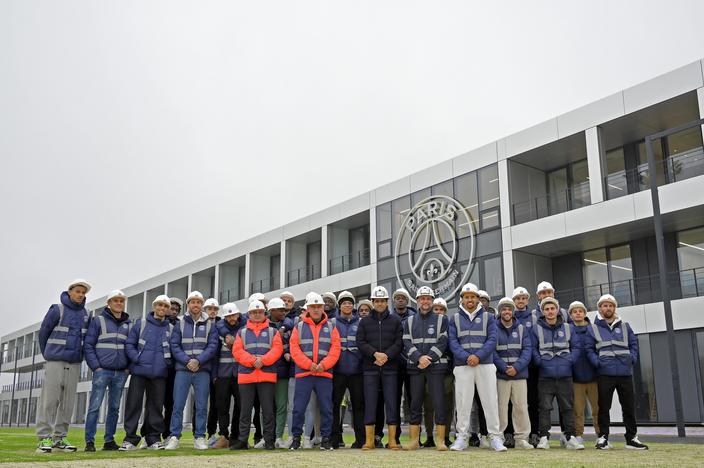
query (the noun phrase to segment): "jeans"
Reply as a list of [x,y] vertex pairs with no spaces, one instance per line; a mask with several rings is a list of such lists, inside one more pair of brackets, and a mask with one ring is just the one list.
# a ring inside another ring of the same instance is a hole
[[309,405],[314,390],[320,412],[321,420],[320,434],[316,433],[316,436],[320,436],[328,438],[332,435],[332,389],[333,391],[332,379],[320,376],[308,376],[297,378],[294,398],[292,436],[301,436],[303,432],[303,425],[305,418],[306,409]]
[[208,399],[210,388],[210,373],[207,371],[191,372],[186,370],[184,371],[177,371],[174,382],[174,405],[170,425],[170,431],[171,435],[181,439],[183,420],[183,413],[190,388],[193,386],[196,412],[194,435],[196,439],[205,437],[208,405]]
[[89,406],[86,417],[85,424],[85,442],[94,442],[99,414],[102,403],[107,391],[108,394],[108,407],[105,425],[104,442],[110,442],[114,440],[119,413],[121,399],[123,391],[128,375],[125,370],[112,370],[103,369],[93,372],[92,385]]

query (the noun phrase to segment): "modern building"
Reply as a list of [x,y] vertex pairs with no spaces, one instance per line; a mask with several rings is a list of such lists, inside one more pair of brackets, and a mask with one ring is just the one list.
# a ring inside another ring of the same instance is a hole
[[[128,287],[128,311],[135,316],[146,314],[152,301],[159,293],[183,298],[194,288],[221,301],[236,301],[241,309],[250,293],[262,292],[271,297],[289,289],[301,300],[308,291],[351,291],[358,297],[367,297],[372,287],[380,284],[392,290],[402,285],[412,291],[420,284],[429,284],[455,308],[458,288],[468,280],[478,284],[496,300],[521,284],[532,291],[541,280],[552,281],[563,304],[582,299],[593,312],[597,298],[608,291],[619,299],[619,312],[637,332],[641,357],[635,373],[638,418],[641,423],[669,424],[675,421],[672,379],[658,273],[650,184],[658,183],[664,223],[669,292],[671,296],[685,418],[688,424],[704,423],[704,155],[700,120],[704,115],[704,59],[688,65],[390,183],[329,208]],[[12,374],[14,384],[3,387],[0,396],[0,422],[5,425],[33,423],[42,376],[43,360],[35,343],[39,323],[1,337],[2,372]],[[90,385],[90,372],[86,367],[78,390],[75,423],[83,422]],[[680,129],[654,141],[653,148],[657,162],[656,174],[651,174],[646,163],[645,137],[668,129]],[[101,309],[104,297],[90,301],[89,309]]]

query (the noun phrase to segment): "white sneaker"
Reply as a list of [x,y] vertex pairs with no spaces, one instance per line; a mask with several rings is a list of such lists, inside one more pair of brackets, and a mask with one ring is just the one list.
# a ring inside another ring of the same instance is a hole
[[167,440],[165,447],[165,450],[176,450],[178,449],[180,444],[179,439],[175,436],[170,436]]
[[533,445],[532,445],[527,441],[523,439],[515,439],[515,449],[521,449],[530,450],[534,449]]
[[575,437],[577,440],[579,444],[583,444],[584,442],[583,437],[581,436],[575,436]]
[[313,447],[313,445],[311,439],[308,437],[304,437],[303,448],[304,449],[312,449]]
[[161,442],[156,442],[146,448],[149,450],[164,450],[164,444]]
[[491,447],[494,451],[499,452],[507,451],[507,449],[504,445],[501,439],[497,437],[493,437],[495,438],[492,438],[490,443]]
[[148,447],[148,446],[145,439],[142,439],[139,446],[138,447],[140,450],[149,448]]
[[199,437],[194,440],[194,449],[199,450],[206,450],[210,447],[208,447],[208,443],[204,437]]
[[480,439],[480,448],[489,449],[493,448],[490,440],[488,436],[481,436]]
[[583,444],[579,443],[579,442],[575,436],[571,436],[570,439],[566,441],[566,446],[565,444],[566,449],[573,450],[582,450],[585,448]]
[[255,450],[256,449],[263,449],[265,446],[265,441],[263,437],[258,443],[254,445]]
[[450,447],[451,452],[452,451],[463,451],[467,449],[468,445],[468,444],[464,437],[458,436]]
[[120,451],[135,451],[139,449],[136,446],[131,443],[127,441],[123,441],[122,445],[117,449]]
[[281,438],[277,438],[275,442],[275,448],[280,448],[285,449],[289,448],[290,444],[291,443]]
[[317,436],[312,439],[312,444],[315,446],[317,446],[321,444],[322,438],[318,436]]
[[595,445],[596,449],[601,450],[609,450],[613,448],[613,447],[608,441],[607,437],[603,436],[599,437]]
[[567,444],[567,440],[565,435],[561,433],[560,438],[560,445],[562,448],[566,448]]
[[208,439],[207,444],[209,448],[211,448],[213,447],[219,438],[217,435],[213,435]]
[[544,449],[546,450],[550,448],[548,436],[542,436],[536,448],[539,449]]

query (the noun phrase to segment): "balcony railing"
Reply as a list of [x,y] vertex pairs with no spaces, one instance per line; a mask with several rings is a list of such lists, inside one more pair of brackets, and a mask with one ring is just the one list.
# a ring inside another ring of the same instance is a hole
[[280,288],[280,277],[270,277],[250,282],[250,294],[258,292],[264,293],[275,290]]
[[[19,382],[14,385],[14,390],[17,391],[29,390],[31,382],[31,388],[36,389],[41,387],[44,381],[35,379],[33,382],[27,381],[23,382]],[[8,393],[12,392],[13,388],[13,384],[10,384],[2,386],[2,393]]]
[[292,286],[321,278],[321,269],[319,264],[314,264],[312,265],[308,265],[304,267],[292,270],[287,272],[286,277],[286,286]]
[[219,299],[218,299],[221,304],[232,301],[242,300],[243,296],[240,292],[240,288],[231,288],[233,289],[228,289],[220,291],[219,295]]
[[351,253],[341,256],[329,259],[328,264],[328,274],[331,275],[362,267],[370,264],[370,252],[369,248],[366,248],[353,253]]
[[[597,310],[597,300],[604,294],[612,294],[617,300],[620,307],[661,301],[659,274],[626,280],[587,286],[582,288],[558,290],[556,295],[565,310],[572,301],[582,301],[589,310]],[[704,267],[672,272],[667,274],[667,281],[672,299],[704,296]]]
[[[663,163],[663,174],[659,175],[663,185],[695,177],[704,174],[704,150],[702,146],[688,151],[668,156]],[[607,198],[611,199],[645,190],[650,188],[650,175],[647,162],[631,169],[623,170],[607,175],[604,179],[606,190]]]
[[519,224],[572,210],[586,206],[590,204],[590,195],[588,182],[583,182],[571,188],[551,193],[525,201],[512,204],[514,224]]

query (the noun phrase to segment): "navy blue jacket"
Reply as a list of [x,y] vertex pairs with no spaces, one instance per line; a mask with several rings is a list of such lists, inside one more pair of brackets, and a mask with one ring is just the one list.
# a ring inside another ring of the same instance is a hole
[[228,346],[225,343],[225,339],[229,334],[233,339],[233,344],[236,337],[237,333],[246,322],[241,314],[238,322],[233,326],[229,325],[224,318],[214,323],[218,334],[220,344],[216,358],[217,366],[213,366],[213,370],[211,374],[212,378],[223,378],[236,377],[238,367],[234,359],[232,352],[232,345]]
[[[197,372],[211,372],[218,351],[219,341],[218,333],[214,322],[210,320],[205,312],[201,312],[199,320],[196,324],[188,311],[186,312],[180,322],[175,326],[171,335],[171,351],[175,364],[176,371],[189,371],[186,366],[191,359],[196,359],[201,364]],[[191,344],[189,341],[194,340],[194,334],[196,341]],[[184,334],[181,333],[181,325],[184,329]]]
[[[540,369],[540,378],[563,378],[572,376],[572,363],[573,359],[571,349],[575,333],[572,325],[564,322],[561,314],[558,314],[556,325],[552,326],[547,323],[544,317],[540,317],[537,322],[532,331],[532,346],[533,360]],[[569,336],[569,343],[567,348],[560,348],[554,347],[549,350],[553,352],[561,351],[561,354],[553,357],[541,356],[541,350],[539,346],[538,328],[542,329],[544,338],[546,343],[565,342]],[[565,331],[569,328],[569,332]]]
[[[586,347],[588,358],[592,365],[596,367],[599,375],[610,376],[631,376],[633,372],[633,366],[637,363],[639,350],[637,338],[629,324],[617,319],[611,328],[604,319],[597,319],[594,324],[598,331],[603,341],[610,341],[615,344],[609,346],[605,346],[598,350],[594,330],[589,326]],[[618,341],[627,345],[628,346],[618,345]]]
[[[573,325],[575,334],[572,338],[573,342],[573,381],[579,383],[587,383],[594,382],[597,377],[596,369],[589,360],[586,349],[588,342],[588,330],[592,324],[588,323],[589,324],[581,326]],[[589,322],[589,318],[585,317],[585,321]]]
[[[150,312],[145,319],[137,319],[131,329],[125,345],[127,355],[130,361],[130,373],[149,379],[166,378],[169,369],[172,365],[171,352],[169,344],[170,335],[174,328],[167,319],[159,320],[154,317],[154,313]],[[141,324],[146,320],[145,326]]]
[[[445,352],[448,346],[448,330],[449,326],[447,317],[431,311],[425,314],[419,312],[403,320],[403,330],[404,354],[407,361],[406,366],[408,374],[415,374],[426,372],[444,374],[448,366],[447,358]],[[424,355],[429,356],[433,362],[424,369],[419,369],[418,365],[420,357]]]
[[[461,305],[459,309],[450,320],[449,329],[449,347],[453,357],[454,366],[462,366],[467,365],[468,358],[472,355],[476,355],[479,359],[481,364],[488,364],[493,363],[493,355],[496,345],[496,320],[494,316],[479,306],[473,321],[471,321],[464,308]],[[486,328],[486,336],[469,335],[470,328],[482,329]],[[460,329],[458,330],[456,317],[459,317]],[[479,346],[474,348],[473,344]]]
[[[532,341],[530,328],[514,319],[511,327],[506,327],[498,319],[496,324],[497,334],[497,348],[494,352],[493,361],[497,369],[497,378],[505,380],[519,380],[528,378],[528,368],[532,358]],[[506,370],[510,364],[517,372],[516,376],[511,377],[506,374]],[[521,347],[511,349],[512,345]],[[522,337],[520,331],[518,327],[522,327]],[[507,362],[508,359],[513,362]]]
[[[360,320],[356,337],[357,345],[363,357],[363,373],[372,374],[381,371],[385,374],[396,374],[398,370],[398,364],[403,348],[403,342],[402,338],[403,332],[401,319],[395,314],[391,314],[387,309],[380,314],[375,309],[368,315]],[[374,352],[382,352],[388,356],[388,360],[381,368],[375,364]]]
[[340,346],[341,351],[340,356],[333,370],[334,373],[344,375],[357,375],[362,374],[363,369],[362,360],[362,355],[357,344],[356,340],[360,319],[358,315],[353,313],[349,320],[340,314],[334,318],[334,322],[340,337]]
[[[128,360],[125,349],[125,343],[131,327],[131,322],[127,313],[123,312],[119,320],[115,317],[108,307],[105,307],[99,316],[95,317],[90,324],[84,340],[84,349],[85,359],[89,367],[94,371],[99,368],[111,370],[125,370],[128,366]],[[105,335],[101,334],[102,321],[105,325]]]
[[64,310],[60,324],[60,310],[59,305],[55,304],[50,307],[41,324],[38,335],[40,349],[46,361],[59,361],[71,363],[80,363],[83,359],[83,341],[91,318],[85,307],[85,300],[80,304],[76,304],[71,301],[67,291],[63,291],[60,300]]

